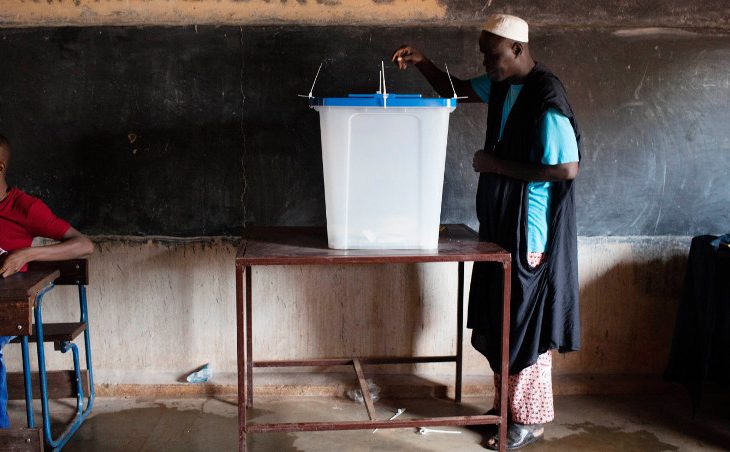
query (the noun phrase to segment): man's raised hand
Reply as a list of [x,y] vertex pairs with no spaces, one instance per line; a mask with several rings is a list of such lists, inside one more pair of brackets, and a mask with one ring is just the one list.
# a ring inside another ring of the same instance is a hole
[[410,63],[415,65],[423,61],[425,57],[421,52],[413,47],[407,45],[403,45],[394,52],[390,60],[398,65],[399,69],[403,70],[407,68],[407,64]]

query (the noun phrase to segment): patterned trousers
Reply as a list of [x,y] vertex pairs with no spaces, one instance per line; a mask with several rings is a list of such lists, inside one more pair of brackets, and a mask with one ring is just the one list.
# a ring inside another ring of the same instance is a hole
[[[554,410],[551,375],[552,361],[551,350],[538,356],[536,364],[522,370],[519,374],[509,376],[508,388],[508,411],[512,422],[523,424],[541,424],[552,421],[554,417]],[[501,379],[498,374],[494,374],[495,393],[494,400],[494,407],[497,411],[501,407],[499,389]]]
[[[552,365],[552,355],[550,349],[539,356],[535,364],[522,370],[519,374],[510,376],[508,384],[508,410],[512,422],[523,424],[540,424],[552,421],[554,417],[554,410],[551,373]],[[545,261],[546,256],[542,253],[528,253],[528,262],[533,268]],[[499,374],[494,374],[495,393],[494,402],[494,408],[499,409],[501,404],[499,390],[501,380]]]

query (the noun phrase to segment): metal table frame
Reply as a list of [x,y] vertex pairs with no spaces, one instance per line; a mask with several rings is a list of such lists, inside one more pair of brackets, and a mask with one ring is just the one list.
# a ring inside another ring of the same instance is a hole
[[[499,424],[500,451],[505,451],[507,423],[507,403],[501,403],[500,415],[456,416],[398,420],[376,420],[374,407],[362,369],[363,364],[391,364],[441,362],[454,362],[456,366],[455,379],[455,401],[460,404],[462,391],[464,268],[464,262],[488,261],[501,263],[503,270],[503,301],[501,385],[500,389],[501,400],[507,400],[511,277],[511,255],[495,244],[479,241],[477,233],[464,225],[445,225],[440,233],[439,250],[334,250],[327,248],[326,229],[311,227],[254,227],[246,231],[236,259],[237,337],[239,438],[239,452],[247,451],[246,438],[248,433],[322,431],[385,428],[404,428],[493,424]],[[310,359],[279,361],[254,361],[252,350],[252,307],[253,303],[252,282],[252,267],[257,266],[341,265],[384,264],[409,264],[427,262],[458,262],[457,339],[456,354],[447,356],[405,357],[370,357]],[[247,408],[253,407],[253,368],[315,366],[330,366],[335,365],[352,366],[360,385],[369,417],[368,421],[283,423],[247,424]]]

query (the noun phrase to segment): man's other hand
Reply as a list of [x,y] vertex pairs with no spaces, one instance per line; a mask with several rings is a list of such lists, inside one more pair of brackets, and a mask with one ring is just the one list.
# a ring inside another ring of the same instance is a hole
[[480,149],[474,154],[473,161],[473,167],[474,171],[479,172],[499,173],[500,161],[495,156]]

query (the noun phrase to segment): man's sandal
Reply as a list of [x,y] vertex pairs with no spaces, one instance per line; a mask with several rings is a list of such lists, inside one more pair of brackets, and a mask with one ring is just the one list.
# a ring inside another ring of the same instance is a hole
[[[507,441],[506,450],[516,450],[533,443],[543,438],[544,432],[544,428],[542,424],[529,425],[513,423],[509,423],[507,431]],[[492,450],[498,450],[499,446],[499,437],[498,434],[489,439],[485,447]]]
[[[487,424],[479,426],[484,429],[483,434],[488,437],[491,437],[498,434],[498,424]],[[483,414],[484,415],[499,416],[499,412],[496,408],[492,408]]]

